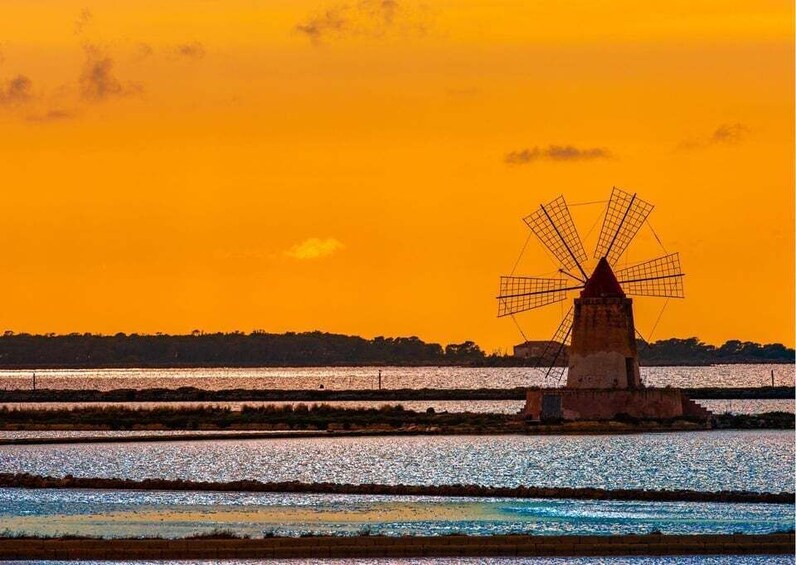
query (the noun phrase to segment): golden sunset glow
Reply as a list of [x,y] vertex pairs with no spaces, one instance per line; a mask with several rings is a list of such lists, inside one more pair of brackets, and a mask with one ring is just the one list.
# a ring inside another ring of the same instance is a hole
[[[86,3],[61,0],[10,0],[0,5],[0,166],[2,170],[2,258],[0,332],[87,332],[294,331],[319,330],[362,335],[410,335],[445,343],[473,339],[488,351],[509,347],[521,338],[509,319],[496,319],[498,276],[510,272],[529,233],[521,218],[561,194],[574,204],[606,200],[614,185],[656,204],[649,221],[667,250],[681,252],[687,299],[670,301],[651,338],[698,336],[711,344],[734,338],[794,345],[793,6],[785,1],[578,2],[357,0],[254,0]],[[517,317],[529,338],[548,339],[562,312],[554,307]],[[533,239],[515,272],[540,276],[557,268]],[[572,208],[588,252],[595,246],[601,205]],[[664,254],[650,229],[644,227],[625,260],[636,261]],[[664,301],[638,298],[635,315],[642,335],[651,332]]]

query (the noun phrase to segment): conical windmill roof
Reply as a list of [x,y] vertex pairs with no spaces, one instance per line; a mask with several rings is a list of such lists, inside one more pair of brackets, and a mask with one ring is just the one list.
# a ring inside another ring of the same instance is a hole
[[589,278],[580,294],[581,298],[605,298],[612,297],[616,298],[625,297],[625,294],[614,273],[605,257],[602,257],[599,261],[593,273]]

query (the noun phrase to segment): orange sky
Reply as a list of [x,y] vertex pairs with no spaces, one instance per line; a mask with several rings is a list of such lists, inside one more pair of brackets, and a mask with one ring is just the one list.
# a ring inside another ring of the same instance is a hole
[[[473,339],[489,350],[508,347],[520,338],[510,319],[496,319],[498,276],[510,271],[528,232],[520,218],[562,193],[572,203],[606,199],[613,184],[634,192],[657,205],[649,220],[670,251],[679,250],[686,273],[686,300],[670,302],[652,338],[697,336],[714,344],[730,338],[794,343],[793,3],[757,1],[590,2],[334,0],[125,1],[93,4],[63,0],[5,0],[0,8],[0,162],[2,172],[0,329],[33,332],[146,332],[323,330],[364,335],[414,335],[440,343]],[[506,163],[508,153],[554,145],[605,150],[595,158]],[[555,306],[518,317],[529,338],[549,338],[562,311]],[[517,271],[531,276],[556,269],[533,240]],[[663,304],[659,299],[637,299],[637,326],[648,335]],[[634,261],[663,254],[645,227],[627,259]],[[600,205],[574,209],[583,237],[600,215]],[[593,249],[597,230],[585,242]]]

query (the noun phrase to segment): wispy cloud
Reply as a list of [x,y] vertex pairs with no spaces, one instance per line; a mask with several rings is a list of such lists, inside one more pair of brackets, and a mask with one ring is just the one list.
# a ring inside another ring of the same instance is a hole
[[0,84],[0,105],[18,105],[28,102],[33,99],[33,83],[27,76],[20,74]]
[[200,59],[204,58],[206,54],[206,50],[203,44],[197,41],[177,45],[174,51],[179,56],[190,59]]
[[510,165],[519,165],[530,164],[542,160],[558,162],[570,162],[609,159],[613,158],[613,154],[608,149],[599,147],[591,148],[580,148],[570,145],[549,145],[546,147],[538,147],[528,148],[508,153],[505,157],[505,162]]
[[0,108],[6,111],[11,115],[29,122],[39,123],[60,121],[75,117],[73,113],[58,107],[54,108],[50,106],[46,97],[40,94],[34,94],[33,83],[31,79],[24,75],[20,74],[4,82],[0,81]]
[[34,90],[34,83],[27,75],[19,74],[5,81],[0,80],[0,108],[19,119],[33,123],[48,123],[61,122],[76,118],[83,112],[76,111],[91,104],[119,97],[124,97],[141,92],[142,88],[139,84],[131,82],[124,83],[114,74],[114,60],[98,46],[89,44],[84,46],[85,59],[78,80],[77,89],[73,83],[64,84],[49,91],[38,89]]
[[407,36],[426,34],[427,26],[424,20],[424,9],[413,7],[399,0],[361,0],[357,3],[341,4],[331,6],[310,16],[295,26],[295,30],[310,39],[313,44],[319,45],[332,40],[353,37],[381,38],[393,35]]
[[83,8],[75,20],[74,25],[74,35],[81,35],[84,31],[87,26],[91,23],[93,19],[93,15],[91,11],[87,8]]
[[284,252],[286,256],[300,260],[310,260],[317,259],[329,256],[343,249],[346,245],[334,238],[327,238],[323,239],[317,238],[310,238],[293,246]]
[[[0,77],[0,109],[3,113],[31,123],[51,123],[67,121],[91,112],[90,107],[99,103],[143,93],[142,83],[123,79],[116,65],[119,53],[104,45],[78,38],[78,45],[82,45],[84,57],[82,66],[74,70],[76,79],[48,89],[41,87],[38,81],[24,73]],[[157,53],[172,61],[176,59],[197,60],[207,57],[206,45],[198,41],[189,41],[159,48]],[[134,42],[129,46],[132,51],[127,59],[139,63],[156,54],[154,47],[146,42]],[[85,36],[87,27],[94,24],[94,15],[87,7],[77,14],[73,22],[75,35]],[[0,41],[0,63],[3,63],[6,45]]]
[[141,84],[129,83],[124,84],[114,75],[114,61],[102,49],[95,45],[84,45],[85,61],[79,80],[82,99],[91,102],[100,102],[113,98],[128,96],[142,92]]
[[716,128],[710,138],[710,142],[713,144],[736,144],[744,140],[749,132],[749,128],[743,124],[739,123],[732,123],[728,124],[723,124]]
[[308,18],[305,22],[296,25],[296,30],[301,33],[306,35],[314,44],[319,44],[330,36],[339,35],[349,28],[350,22],[347,15],[348,7],[337,7],[328,9],[321,13]]
[[154,51],[153,47],[149,44],[145,42],[140,42],[136,44],[134,57],[139,60],[148,58],[153,55]]
[[749,127],[744,124],[738,122],[721,124],[708,136],[697,138],[692,138],[682,141],[676,149],[686,151],[706,148],[711,146],[730,145],[737,145],[745,141],[751,131]]
[[77,115],[73,112],[61,109],[52,109],[40,114],[33,114],[26,117],[27,121],[35,123],[46,123],[63,121],[75,118]]

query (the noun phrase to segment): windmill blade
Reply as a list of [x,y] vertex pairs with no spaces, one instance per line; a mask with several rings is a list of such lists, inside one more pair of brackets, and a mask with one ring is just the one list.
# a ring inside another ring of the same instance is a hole
[[539,210],[524,218],[525,222],[542,243],[556,258],[564,267],[570,270],[576,268],[582,273],[584,279],[589,278],[580,264],[587,260],[587,256],[563,195],[546,205],[541,205]]
[[651,296],[673,298],[684,298],[683,280],[684,274],[681,269],[679,253],[673,253],[664,256],[619,270],[614,274],[625,292],[630,295],[643,296]]
[[566,369],[566,366],[556,366],[556,362],[560,359],[564,350],[571,342],[571,334],[574,317],[574,310],[571,306],[549,342],[548,341],[542,353],[537,359],[535,367],[545,372],[545,385],[549,381],[555,381],[558,385]]
[[500,292],[498,298],[498,317],[505,316],[551,304],[565,300],[567,291],[583,288],[583,285],[574,286],[571,282],[565,279],[554,279],[508,276],[502,276],[500,282]]
[[634,194],[630,194],[614,187],[610,198],[598,241],[595,251],[594,258],[599,259],[605,256],[611,266],[617,262],[634,238],[654,207],[653,205],[640,199]]

